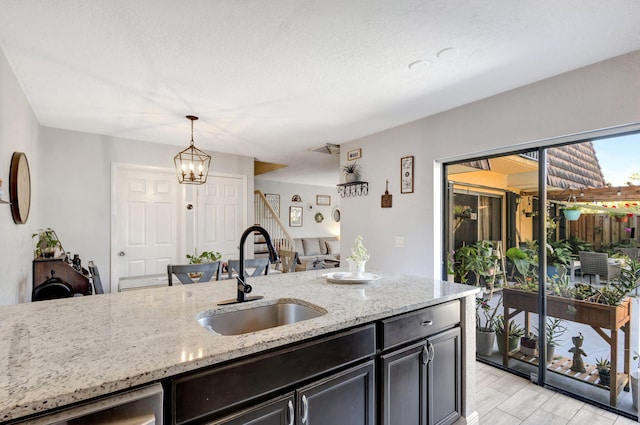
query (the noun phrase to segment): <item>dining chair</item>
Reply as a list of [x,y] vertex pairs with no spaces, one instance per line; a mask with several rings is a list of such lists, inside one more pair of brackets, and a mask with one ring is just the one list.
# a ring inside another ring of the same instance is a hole
[[88,265],[88,269],[91,276],[95,295],[96,294],[104,294],[104,292],[99,272],[98,267],[94,265],[93,261],[89,261]]
[[279,256],[281,263],[282,268],[282,272],[285,273],[295,272],[295,269],[298,262],[298,255],[296,251],[280,250],[279,252]]
[[[250,259],[244,260],[244,277],[256,277],[262,274],[266,275],[269,274],[269,266],[270,262],[268,258],[259,258],[255,259]],[[228,260],[228,278],[230,279],[234,277],[233,273],[238,274],[239,270],[239,260]],[[253,269],[250,274],[249,269]]]
[[[168,281],[168,285],[172,286],[173,275],[175,275],[182,284],[190,284],[198,282],[198,283],[211,281],[215,276],[215,280],[221,280],[221,264],[220,260],[215,262],[211,262],[195,264],[177,265],[171,264],[167,265]],[[196,273],[200,276],[195,281],[191,276]]]
[[640,257],[640,248],[633,247],[629,247],[627,248],[617,248],[617,251],[621,252],[623,254],[628,257],[632,260],[637,261]]
[[582,280],[585,276],[589,276],[589,283],[592,284],[592,276],[595,277],[595,284],[599,285],[601,280],[608,281],[614,280],[620,274],[620,265],[609,264],[608,259],[608,254],[595,252],[579,251],[580,265],[582,273]]

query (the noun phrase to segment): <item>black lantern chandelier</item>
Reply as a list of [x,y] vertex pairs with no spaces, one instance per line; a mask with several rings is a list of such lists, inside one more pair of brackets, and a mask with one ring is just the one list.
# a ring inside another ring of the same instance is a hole
[[193,122],[199,118],[195,116],[189,115],[185,117],[191,121],[191,137],[190,146],[177,154],[174,158],[174,162],[179,183],[186,184],[194,184],[198,185],[206,183],[211,160],[211,156],[200,150],[194,146],[193,129]]

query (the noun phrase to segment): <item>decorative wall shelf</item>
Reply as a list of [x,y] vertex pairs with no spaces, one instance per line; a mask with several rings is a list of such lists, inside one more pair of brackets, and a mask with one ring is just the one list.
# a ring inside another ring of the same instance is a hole
[[368,195],[368,182],[358,181],[354,181],[356,182],[337,184],[337,191],[342,198],[347,197],[364,196]]

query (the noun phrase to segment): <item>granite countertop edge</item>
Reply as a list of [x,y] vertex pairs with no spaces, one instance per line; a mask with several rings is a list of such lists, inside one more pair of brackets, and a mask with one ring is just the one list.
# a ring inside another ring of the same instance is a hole
[[[331,333],[444,302],[476,294],[478,288],[420,277],[389,273],[379,273],[380,280],[366,284],[348,285],[328,283],[319,271],[264,276],[251,279],[255,294],[264,295],[264,300],[218,307],[217,303],[235,294],[235,281],[147,289],[95,296],[0,307],[0,335],[6,342],[0,350],[0,364],[4,370],[0,377],[0,422],[8,421],[164,379],[202,368]],[[237,310],[287,300],[293,300],[326,310],[326,315],[293,324],[237,336],[220,336],[205,330],[195,319],[198,314]]]

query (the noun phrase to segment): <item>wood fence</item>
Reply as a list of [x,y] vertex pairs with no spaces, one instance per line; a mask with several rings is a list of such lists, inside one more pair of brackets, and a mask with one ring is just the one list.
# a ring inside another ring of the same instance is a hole
[[[588,214],[582,213],[577,221],[566,221],[570,224],[567,233],[567,238],[572,237],[577,237],[593,245],[597,249],[603,245],[607,245],[619,243],[638,243],[638,216],[628,217],[626,222],[618,222],[615,218],[605,214]],[[624,230],[628,228],[634,229],[634,237],[629,233]]]

